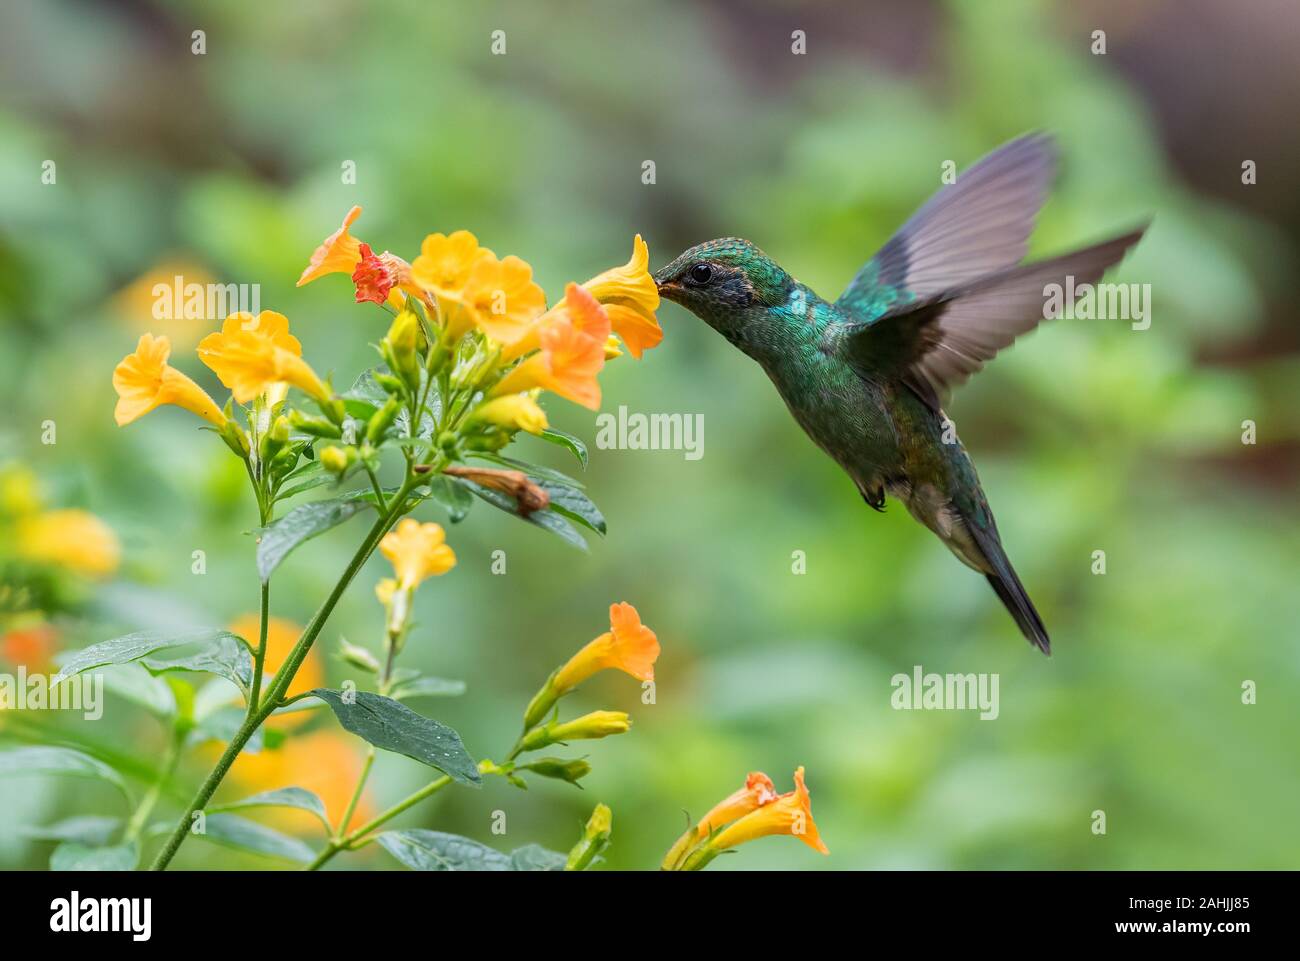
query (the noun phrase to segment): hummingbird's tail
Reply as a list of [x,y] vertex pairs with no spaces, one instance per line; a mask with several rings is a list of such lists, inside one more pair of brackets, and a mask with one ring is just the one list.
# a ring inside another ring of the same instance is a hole
[[1050,639],[1042,620],[1013,567],[1002,545],[990,512],[985,504],[986,524],[972,523],[970,518],[965,518],[965,527],[978,549],[982,563],[977,566],[986,576],[989,583],[1028,641],[1047,655],[1051,654]]
[[986,574],[987,579],[1027,639],[1045,654],[1051,655],[1050,641],[1045,626],[1013,569],[1007,563],[1006,570],[1008,577],[998,574]]

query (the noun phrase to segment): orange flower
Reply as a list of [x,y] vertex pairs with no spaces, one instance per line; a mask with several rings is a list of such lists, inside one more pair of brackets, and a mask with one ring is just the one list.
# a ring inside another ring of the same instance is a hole
[[645,350],[654,348],[662,341],[663,333],[654,314],[660,304],[657,287],[648,270],[649,259],[647,247],[639,234],[635,237],[632,257],[626,265],[608,270],[583,284],[606,309],[613,329],[622,339],[633,356],[639,360]]
[[227,420],[213,399],[189,377],[169,366],[170,342],[166,336],[155,337],[147,333],[140,337],[136,351],[124,358],[114,370],[113,385],[119,397],[115,410],[115,421],[123,427],[163,404],[173,404],[194,413],[221,429]]
[[58,634],[54,627],[47,623],[37,622],[25,627],[17,627],[0,636],[0,659],[12,665],[23,665],[31,672],[41,672],[53,664],[53,656],[57,647]]
[[349,229],[362,212],[361,206],[354,206],[346,215],[341,227],[325,239],[312,255],[309,264],[298,280],[296,286],[302,286],[324,275],[341,272],[351,275],[361,261],[360,242],[349,234]]
[[761,772],[751,772],[747,777],[744,786],[716,805],[701,819],[695,830],[698,838],[704,839],[712,832],[765,805],[778,800],[773,783],[767,775]]
[[745,815],[715,836],[708,846],[712,851],[719,852],[760,837],[772,835],[791,835],[799,838],[815,850],[823,854],[830,853],[821,839],[811,811],[810,796],[804,781],[804,769],[801,765],[794,774],[795,790],[762,805]]
[[456,564],[454,551],[445,542],[445,534],[442,527],[435,523],[421,523],[409,517],[403,520],[380,541],[380,549],[393,565],[397,575],[398,589],[405,591],[413,589],[429,577],[444,574]]
[[276,385],[286,383],[297,387],[321,402],[330,400],[329,392],[312,369],[301,357],[301,344],[289,333],[287,317],[272,311],[263,311],[255,317],[246,312],[232,313],[224,322],[221,332],[210,334],[201,341],[198,348],[200,359],[216,373],[224,385],[231,389],[237,403],[247,403],[259,395],[276,390]]
[[609,333],[609,317],[591,294],[572,282],[566,289],[564,311],[554,311],[538,335],[541,350],[523,361],[506,375],[491,392],[495,397],[541,387],[594,410],[599,408],[601,392],[596,377],[605,363],[605,346]]
[[610,606],[611,630],[590,641],[558,671],[552,683],[556,694],[564,694],[598,672],[607,669],[621,670],[639,680],[652,680],[654,676],[653,666],[660,653],[660,646],[655,633],[643,625],[635,608],[625,601]]

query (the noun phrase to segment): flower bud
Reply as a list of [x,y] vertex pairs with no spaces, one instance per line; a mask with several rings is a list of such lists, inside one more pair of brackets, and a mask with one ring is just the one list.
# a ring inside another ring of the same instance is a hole
[[378,659],[367,649],[351,644],[344,639],[340,639],[341,656],[345,662],[361,670],[377,675],[381,669]]
[[570,852],[565,865],[565,871],[583,871],[608,847],[612,831],[612,813],[609,807],[603,803],[596,805],[585,827],[583,836]]
[[372,416],[367,426],[366,437],[371,444],[377,446],[383,439],[386,432],[393,423],[403,405],[397,396],[393,396]]
[[245,432],[233,419],[229,419],[219,430],[222,439],[232,451],[242,458],[248,458],[251,449],[248,438]]
[[381,348],[384,352],[392,370],[412,393],[418,392],[420,385],[420,370],[417,355],[417,346],[420,334],[419,321],[415,313],[407,308],[398,314],[390,328]]
[[307,415],[298,410],[292,410],[289,414],[289,424],[295,429],[303,433],[318,437],[330,439],[337,439],[341,437],[341,430],[340,426],[324,418]]
[[288,442],[290,425],[289,420],[282,415],[276,418],[271,427],[261,438],[259,454],[263,462],[272,461]]
[[571,721],[560,723],[554,721],[544,726],[535,728],[525,735],[521,743],[521,751],[532,751],[551,744],[584,739],[598,739],[627,732],[631,724],[629,717],[625,712],[613,711],[595,711]]
[[392,395],[402,395],[405,391],[405,386],[400,379],[390,374],[384,373],[376,370],[372,375],[376,383],[388,393]]
[[585,759],[576,759],[570,760],[546,757],[528,764],[519,766],[517,770],[527,770],[544,777],[561,780],[578,786],[578,782],[590,773],[592,767]]
[[319,456],[320,462],[325,469],[341,477],[358,460],[358,452],[354,446],[342,447],[336,445],[330,445],[322,449]]
[[545,413],[538,405],[531,393],[520,393],[500,397],[489,401],[478,408],[469,419],[470,424],[490,424],[512,431],[522,430],[539,436],[549,425]]

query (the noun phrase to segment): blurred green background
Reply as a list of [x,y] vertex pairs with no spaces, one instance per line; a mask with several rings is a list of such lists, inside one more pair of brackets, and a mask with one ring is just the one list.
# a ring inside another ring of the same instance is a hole
[[[491,248],[530,260],[549,295],[626,258],[633,232],[647,237],[653,267],[711,236],[745,235],[830,299],[937,184],[941,161],[970,162],[1028,128],[1059,134],[1064,172],[1033,239],[1033,254],[1060,252],[1155,216],[1150,234],[1113,279],[1152,284],[1151,329],[1114,321],[1058,321],[1024,340],[958,394],[949,409],[976,461],[1008,549],[1055,640],[1050,661],[1028,648],[992,593],[896,504],[879,517],[798,430],[760,370],[683,310],[664,305],[665,343],[640,362],[619,359],[602,375],[606,410],[703,414],[705,455],[596,449],[594,416],[552,396],[550,418],[593,446],[586,482],[611,527],[587,556],[479,504],[449,535],[461,564],[425,589],[405,660],[469,685],[466,696],[417,705],[460,731],[476,756],[499,756],[514,739],[522,705],[554,666],[604,628],[610,601],[632,601],[664,645],[653,707],[627,677],[602,674],[566,702],[566,710],[629,709],[633,732],[570,750],[595,765],[581,792],[554,782],[448,790],[397,822],[464,834],[506,849],[531,842],[567,851],[596,800],[614,808],[613,868],[653,867],[683,826],[760,769],[788,790],[793,767],[805,764],[828,859],[789,839],[756,842],[714,868],[1294,868],[1299,864],[1297,710],[1300,543],[1300,345],[1292,281],[1300,264],[1300,169],[1292,107],[1300,98],[1300,9],[1286,3],[797,3],[793,2],[283,3],[17,1],[0,14],[0,460],[34,470],[48,504],[90,508],[118,532],[124,563],[107,583],[75,585],[54,621],[65,650],[137,629],[220,625],[256,610],[252,504],[236,461],[188,415],[167,408],[124,430],[113,426],[111,369],[150,325],[148,285],[173,273],[261,285],[261,306],[288,313],[311,364],[346,384],[372,360],[385,320],[338,276],[295,290],[306,257],[355,202],[366,207],[355,234],[411,259],[426,232],[470,228]],[[111,791],[79,781],[0,781],[0,867],[43,868],[52,845],[23,838],[23,826],[120,808]],[[925,670],[1000,674],[1001,717],[890,709],[891,674]],[[276,574],[272,612],[302,624],[337,577],[362,532],[354,523],[305,546]],[[69,742],[155,764],[164,729],[127,700],[111,699],[102,722],[37,717]],[[335,684],[351,674],[332,654],[340,637],[370,642],[382,626],[370,586],[387,568],[373,559],[320,639],[321,665]],[[420,764],[382,755],[366,803],[375,811],[427,780]],[[362,749],[267,760],[269,774],[338,781]],[[173,323],[174,363],[225,398],[191,348],[216,322]],[[175,863],[187,867],[280,866],[192,841]],[[524,437],[513,451],[569,471],[564,452]],[[393,869],[397,863],[374,847],[335,863]],[[206,756],[188,759],[172,797],[190,793]],[[508,575],[488,573],[494,549],[507,551]],[[495,810],[507,812],[507,838],[490,834]],[[507,54],[490,54],[491,31],[505,30]],[[791,55],[794,29],[807,31],[807,55]],[[193,550],[207,552],[207,575],[191,574]],[[1242,185],[1242,161],[1257,163],[1258,184]],[[1258,704],[1242,705],[1244,680],[1258,683]],[[206,31],[206,54],[191,54],[192,30]],[[57,162],[57,184],[40,183],[44,160]],[[41,444],[43,421],[57,422],[57,444]],[[1093,811],[1106,811],[1107,835],[1091,833]],[[1258,424],[1258,444],[1242,444],[1244,420]],[[806,551],[807,574],[790,572],[794,550]],[[1092,574],[1093,551],[1106,551],[1107,574]],[[1096,29],[1106,31],[1107,54],[1090,53]],[[642,161],[656,162],[656,184],[641,183]]]

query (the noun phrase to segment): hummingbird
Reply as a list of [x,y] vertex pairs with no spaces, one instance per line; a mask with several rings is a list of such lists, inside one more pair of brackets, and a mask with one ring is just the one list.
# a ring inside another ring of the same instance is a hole
[[901,502],[915,519],[933,532],[959,560],[985,577],[1028,641],[1050,656],[1049,633],[1008,558],[974,466],[944,410],[951,392],[1014,340],[1065,308],[1062,290],[1077,298],[1140,240],[1148,225],[1073,252],[1025,265],[1027,243],[1056,172],[1056,150],[1051,136],[1034,132],[1003,145],[938,190],[859,271],[834,303],[824,300],[745,239],[730,237],[694,245],[653,275],[661,296],[687,308],[763,368],[802,430],[849,475],[868,506],[882,512],[887,496]]

